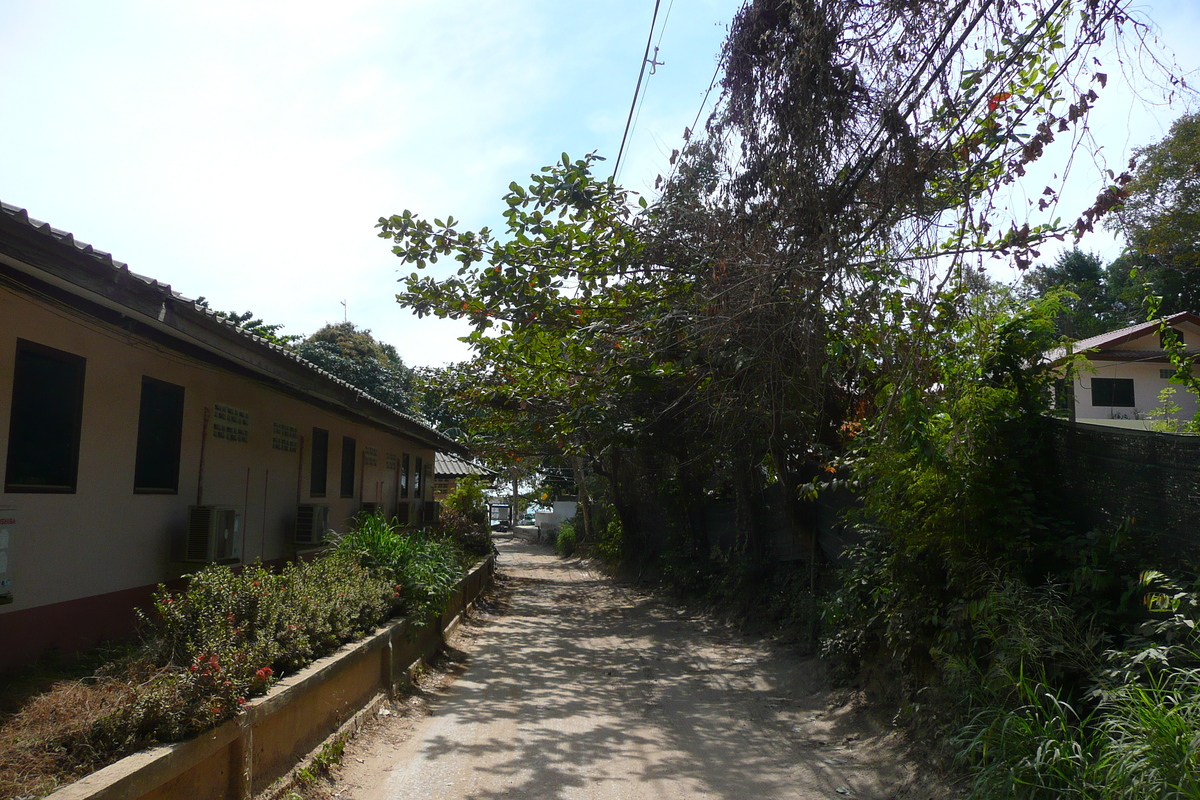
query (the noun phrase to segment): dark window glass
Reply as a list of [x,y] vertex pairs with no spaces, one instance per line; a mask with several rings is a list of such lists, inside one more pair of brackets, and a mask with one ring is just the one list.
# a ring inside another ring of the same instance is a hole
[[178,483],[184,404],[184,387],[143,376],[140,405],[134,483],[135,492],[174,493],[178,492]]
[[310,481],[310,497],[325,497],[327,486],[328,456],[329,431],[314,427],[312,434],[312,453]]
[[14,372],[5,486],[7,492],[75,492],[76,486],[86,360],[81,357],[23,340],[18,340]]
[[341,497],[350,498],[354,496],[354,492],[356,465],[356,440],[350,437],[343,436],[342,441],[341,480]]
[[410,485],[410,472],[411,466],[409,454],[405,453],[402,457],[400,477],[400,498],[408,498]]
[[1160,345],[1163,349],[1167,348],[1169,344],[1173,344],[1177,342],[1183,345],[1184,339],[1182,332],[1177,329],[1171,328],[1159,332],[1159,337]]
[[1134,379],[1092,378],[1092,406],[1129,407],[1134,407]]
[[422,482],[423,460],[419,457],[415,457],[415,467],[413,477],[413,497],[419,499],[423,498],[422,491],[423,486]]

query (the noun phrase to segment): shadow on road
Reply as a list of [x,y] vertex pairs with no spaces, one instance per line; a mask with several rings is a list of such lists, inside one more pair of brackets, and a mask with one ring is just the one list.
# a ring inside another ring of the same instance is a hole
[[424,784],[427,793],[412,796],[484,798],[679,797],[762,798],[785,797],[888,797],[907,772],[878,748],[865,748],[864,724],[850,712],[830,713],[818,661],[776,651],[713,626],[709,620],[612,583],[550,553],[549,548],[516,538],[500,543],[501,569],[511,577],[507,611],[480,638],[468,669],[437,706],[425,737],[414,742],[410,765],[393,773],[391,797]]

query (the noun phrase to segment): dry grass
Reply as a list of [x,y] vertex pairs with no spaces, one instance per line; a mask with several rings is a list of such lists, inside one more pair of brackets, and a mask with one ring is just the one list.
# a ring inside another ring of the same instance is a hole
[[114,717],[132,699],[135,689],[129,682],[101,676],[93,679],[60,681],[47,691],[28,700],[21,709],[4,720],[0,728],[0,797],[16,800],[41,797],[51,791],[115,760],[120,754],[113,753],[111,744],[99,740],[102,720]]

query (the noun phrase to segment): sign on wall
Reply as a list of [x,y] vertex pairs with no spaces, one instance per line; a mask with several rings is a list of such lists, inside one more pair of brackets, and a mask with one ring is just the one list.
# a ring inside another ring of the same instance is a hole
[[0,605],[13,602],[13,591],[9,557],[16,523],[16,506],[0,506]]
[[278,450],[286,452],[297,452],[299,444],[299,433],[297,427],[274,421],[273,426],[272,448]]
[[250,420],[249,412],[218,402],[214,407],[213,424],[213,438],[242,443],[247,443]]

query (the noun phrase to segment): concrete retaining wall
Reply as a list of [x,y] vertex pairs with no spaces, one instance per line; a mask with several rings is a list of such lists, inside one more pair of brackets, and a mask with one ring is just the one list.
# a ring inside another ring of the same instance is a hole
[[189,741],[144,750],[96,772],[46,797],[52,800],[248,800],[271,785],[381,692],[389,695],[417,662],[434,654],[465,611],[493,580],[494,558],[480,563],[460,583],[439,621],[418,626],[401,619],[367,638],[349,645],[278,683],[268,695],[251,701],[240,716]]

